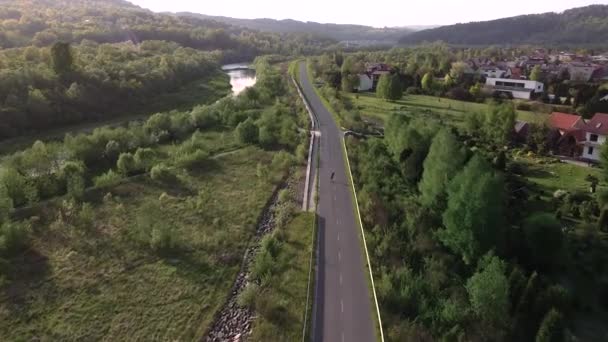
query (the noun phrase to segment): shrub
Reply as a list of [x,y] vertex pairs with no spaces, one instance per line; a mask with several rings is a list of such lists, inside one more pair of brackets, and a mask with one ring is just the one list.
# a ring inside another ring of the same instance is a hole
[[545,316],[543,320],[537,333],[535,341],[538,342],[555,342],[564,341],[564,326],[563,317],[561,313],[555,309],[551,309]]
[[204,105],[200,106],[194,107],[190,114],[193,125],[197,128],[203,129],[212,127],[216,125],[218,121],[217,115],[213,108],[209,106]]
[[140,242],[154,250],[160,252],[168,252],[174,250],[178,245],[178,241],[177,232],[171,224],[167,220],[167,218],[158,202],[152,201],[147,201],[138,209],[136,220],[137,238]]
[[271,254],[268,250],[261,249],[256,256],[253,265],[251,274],[254,279],[260,280],[264,278],[272,275],[275,265],[275,261]]
[[93,182],[94,182],[95,187],[100,188],[112,187],[120,183],[123,178],[122,174],[117,173],[112,170],[108,170],[107,172],[99,176],[94,178]]
[[243,122],[239,123],[236,129],[237,138],[240,143],[245,144],[253,144],[257,142],[259,138],[259,130],[251,118],[249,118]]
[[271,165],[272,164],[272,169],[277,169],[286,172],[294,165],[294,160],[292,155],[287,152],[283,151],[281,151],[274,155]]
[[117,163],[117,168],[120,173],[125,176],[126,176],[130,175],[134,173],[138,170],[137,163],[134,157],[131,153],[122,153],[119,157]]
[[14,205],[17,207],[22,206],[28,203],[32,203],[38,201],[38,196],[37,189],[21,174],[16,170],[10,167],[3,166],[2,170],[0,172],[0,185],[3,184],[6,188],[8,195],[13,201]]
[[30,228],[28,224],[15,222],[5,222],[0,225],[0,255],[7,256],[12,256],[26,247],[28,242]]
[[256,299],[259,294],[260,290],[259,286],[254,283],[248,283],[241,293],[237,296],[237,304],[242,307],[254,308]]
[[295,210],[293,203],[282,203],[278,205],[275,209],[275,223],[278,228],[282,228],[286,226],[292,218]]
[[83,203],[81,207],[76,216],[75,224],[78,228],[83,229],[87,229],[93,227],[95,217],[95,213],[92,206],[88,203]]
[[187,168],[192,168],[196,166],[201,166],[202,162],[206,160],[209,156],[208,152],[204,150],[197,150],[191,153],[183,153],[177,156],[175,163],[178,167]]
[[144,171],[149,171],[153,165],[154,157],[155,159],[156,153],[152,149],[148,148],[138,148],[135,153],[134,158],[136,165],[137,169],[146,170]]
[[418,95],[422,93],[421,89],[416,87],[411,86],[407,88],[405,92],[406,92],[407,95]]
[[296,160],[297,160],[301,163],[305,164],[307,162],[308,152],[308,147],[305,145],[307,144],[301,144],[297,146],[296,151]]
[[151,171],[150,175],[152,180],[168,183],[174,182],[176,180],[176,176],[172,170],[165,165],[164,164],[160,164],[155,166],[151,169]]

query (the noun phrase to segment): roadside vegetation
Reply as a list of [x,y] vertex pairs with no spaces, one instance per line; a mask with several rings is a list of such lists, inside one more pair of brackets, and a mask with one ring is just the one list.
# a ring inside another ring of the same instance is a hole
[[[56,339],[150,339],[201,339],[209,328],[216,312],[224,305],[261,212],[274,190],[283,180],[297,158],[304,161],[307,143],[305,133],[300,133],[296,127],[307,127],[307,116],[288,105],[299,101],[285,79],[285,71],[272,67],[264,57],[255,61],[258,83],[238,97],[227,97],[212,105],[198,106],[191,110],[157,113],[142,123],[132,123],[124,127],[102,127],[92,132],[66,136],[62,142],[36,142],[32,147],[5,157],[0,172],[0,217],[2,245],[2,257],[0,308],[2,336],[15,340],[41,337]],[[282,226],[290,222],[291,210],[285,209]]]
[[[601,89],[585,85],[566,93],[566,103],[547,103],[546,98],[535,102],[516,101],[484,93],[479,79],[466,77],[456,59],[463,58],[440,43],[418,48],[349,54],[327,54],[309,60],[309,68],[319,91],[343,127],[368,136],[364,138],[348,137],[347,142],[371,256],[385,335],[389,341],[474,340],[511,341],[560,341],[576,338],[587,340],[606,335],[605,324],[608,294],[603,273],[608,254],[605,173],[597,168],[565,163],[547,154],[552,149],[545,122],[550,111],[572,111],[594,101],[593,94],[601,94]],[[358,82],[353,76],[361,72],[365,62],[386,62],[395,66],[392,73],[380,77],[375,93],[356,93]],[[525,138],[514,135],[515,120],[527,121],[531,130]],[[556,91],[563,92],[561,80],[553,80]],[[471,49],[460,53],[483,54],[491,52]]]

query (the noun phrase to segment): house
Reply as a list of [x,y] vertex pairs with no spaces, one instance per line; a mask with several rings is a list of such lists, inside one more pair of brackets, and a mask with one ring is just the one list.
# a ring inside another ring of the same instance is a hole
[[583,159],[594,161],[600,161],[600,154],[601,146],[606,142],[606,138],[608,135],[608,114],[600,113],[596,113],[591,119],[586,122],[584,129],[585,135],[585,139],[582,143],[583,147],[583,151],[581,157]]
[[520,79],[524,78],[525,80],[525,76],[523,76],[523,72],[521,68],[515,67],[509,67],[503,77],[505,78],[516,79]]
[[585,137],[581,128],[584,127],[585,123],[582,117],[578,115],[558,112],[553,112],[550,116],[548,123],[549,126],[552,130],[550,138],[554,153],[561,155],[572,157],[579,157],[582,152],[580,144],[584,141]]
[[503,70],[496,66],[483,66],[479,68],[479,73],[484,76],[488,78],[503,78],[505,75],[507,71]]
[[570,81],[586,82],[590,81],[597,67],[591,64],[585,63],[570,63],[568,66],[568,71],[570,75]]
[[381,76],[390,74],[392,72],[392,68],[388,64],[382,63],[366,63],[366,73],[371,79],[373,84],[371,89],[375,89]]
[[601,113],[597,113],[589,120],[585,120],[579,115],[555,112],[550,115],[549,124],[553,131],[552,139],[554,152],[560,155],[575,157],[585,160],[595,162],[600,161],[600,154],[601,146],[605,143],[608,136],[608,114]]
[[373,89],[374,85],[372,78],[367,74],[364,73],[359,75],[359,84],[356,88],[359,92],[364,91],[369,91]]
[[512,140],[516,142],[522,143],[526,141],[529,133],[529,123],[528,123],[524,121],[516,121],[512,135]]
[[522,80],[503,78],[486,78],[486,88],[495,93],[503,93],[510,94],[514,98],[528,100],[544,92],[544,84],[538,81]]

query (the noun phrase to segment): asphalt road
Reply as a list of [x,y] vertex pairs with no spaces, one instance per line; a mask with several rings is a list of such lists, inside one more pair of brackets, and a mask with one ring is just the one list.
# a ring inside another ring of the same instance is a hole
[[[306,64],[301,61],[299,71],[302,90],[318,120],[320,133],[319,196],[318,218],[319,222],[318,243],[318,257],[312,323],[314,341],[348,342],[375,341],[374,326],[372,318],[372,302],[368,288],[363,257],[353,204],[341,142],[341,131],[314,91],[306,71]],[[332,172],[336,172],[333,183],[330,178]]]

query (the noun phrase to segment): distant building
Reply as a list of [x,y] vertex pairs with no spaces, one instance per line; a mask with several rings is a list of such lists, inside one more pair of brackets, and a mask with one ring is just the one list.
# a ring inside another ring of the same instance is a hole
[[589,120],[585,120],[579,115],[555,112],[550,115],[549,125],[554,131],[554,150],[557,154],[562,155],[579,158],[585,160],[596,162],[600,160],[600,153],[601,147],[606,141],[608,134],[608,114],[601,113],[597,113]]
[[503,70],[496,66],[484,66],[479,69],[480,74],[488,78],[503,78],[505,75],[507,71]]
[[544,84],[537,81],[522,80],[503,78],[486,78],[486,88],[495,93],[504,93],[511,94],[513,98],[528,100],[544,92]]
[[392,67],[387,64],[383,63],[366,63],[366,70],[365,74],[372,79],[372,89],[375,89],[381,76],[390,74],[392,71]]
[[570,63],[568,66],[568,71],[570,75],[570,81],[586,82],[590,81],[595,71],[598,67],[591,64],[583,63]]
[[583,142],[583,152],[580,158],[596,161],[600,161],[600,154],[601,146],[606,142],[606,138],[608,135],[608,114],[596,113],[591,119],[587,121],[583,129],[585,133],[585,139]]
[[370,75],[364,73],[359,75],[359,83],[358,87],[356,87],[358,91],[369,91],[373,89],[374,87],[374,83]]

